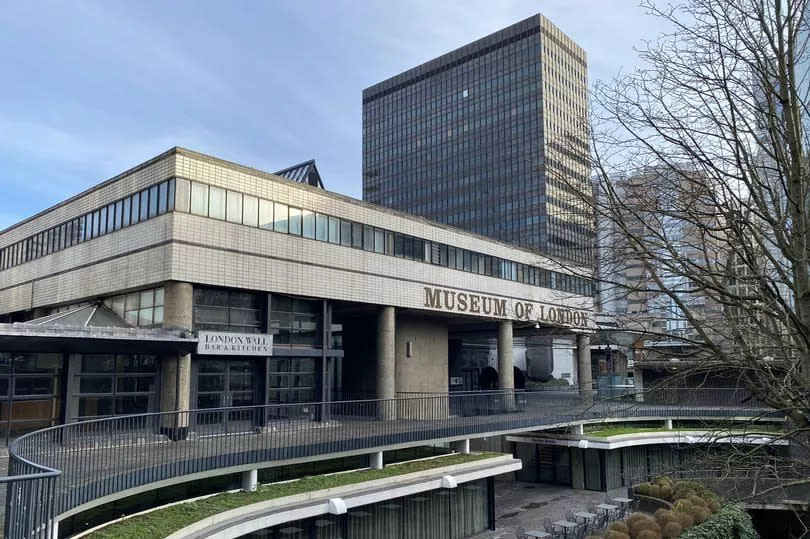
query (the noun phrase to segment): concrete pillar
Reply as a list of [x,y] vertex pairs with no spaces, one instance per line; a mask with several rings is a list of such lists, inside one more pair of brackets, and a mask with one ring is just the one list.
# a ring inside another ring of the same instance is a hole
[[639,402],[644,402],[644,389],[643,370],[635,366],[633,370],[634,376],[634,384],[635,400]]
[[242,472],[241,477],[241,489],[247,492],[251,492],[256,490],[258,486],[258,470],[255,469]]
[[370,458],[369,467],[375,469],[383,469],[384,465],[383,460],[383,452],[380,451],[370,454]]
[[499,389],[514,389],[513,354],[513,328],[512,321],[498,321],[497,336],[498,374],[498,383]]
[[672,419],[668,419],[664,420],[664,427],[665,429],[672,430],[673,428],[673,423]]
[[396,324],[394,307],[387,306],[380,309],[378,315],[377,348],[377,369],[376,392],[377,399],[388,399],[384,402],[380,402],[378,417],[384,420],[396,419],[396,409],[393,400],[396,396],[396,383],[395,376],[396,372],[395,351],[395,330]]
[[463,440],[459,440],[452,443],[452,449],[456,452],[462,454],[470,454],[470,439],[465,439]]
[[[191,354],[181,354],[162,357],[160,410],[166,412],[175,411],[190,410],[191,377]],[[174,282],[167,282],[165,286],[163,328],[191,331],[193,324],[193,287],[190,283]],[[168,414],[162,417],[161,428],[162,433],[174,440],[184,439],[187,434],[189,423],[188,414]]]
[[584,450],[579,448],[570,448],[571,454],[571,467],[572,489],[585,490]]
[[583,424],[572,425],[572,433],[573,435],[582,436],[584,435],[584,428]]
[[577,375],[580,394],[589,396],[593,394],[593,385],[591,364],[590,341],[590,335],[578,334],[576,337],[577,359],[578,371]]

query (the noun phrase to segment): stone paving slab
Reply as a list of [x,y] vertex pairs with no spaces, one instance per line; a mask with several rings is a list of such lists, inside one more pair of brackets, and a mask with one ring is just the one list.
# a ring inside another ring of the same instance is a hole
[[549,484],[523,482],[500,479],[495,482],[496,530],[484,532],[474,536],[474,539],[515,539],[515,527],[520,526],[527,530],[536,529],[543,529],[543,519],[548,518],[552,521],[564,519],[567,510],[574,512],[585,509],[588,501],[592,501],[594,504],[603,503],[606,494],[612,498],[626,495],[626,489],[622,488],[605,492],[578,490],[567,487]]

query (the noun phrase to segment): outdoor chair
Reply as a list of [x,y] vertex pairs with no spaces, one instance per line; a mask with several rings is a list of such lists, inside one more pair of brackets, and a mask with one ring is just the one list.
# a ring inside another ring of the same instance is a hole
[[515,528],[515,531],[516,539],[526,539],[526,533],[525,529],[519,526]]
[[546,532],[550,533],[553,537],[559,537],[559,535],[555,530],[552,522],[549,518],[545,518],[543,521],[543,525]]

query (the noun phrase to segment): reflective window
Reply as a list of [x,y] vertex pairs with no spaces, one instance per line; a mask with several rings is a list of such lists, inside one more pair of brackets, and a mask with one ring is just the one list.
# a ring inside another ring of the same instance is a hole
[[302,210],[302,232],[304,237],[308,238],[315,239],[316,231],[316,220],[315,213],[311,211],[307,210]]
[[243,202],[243,223],[248,226],[255,227],[259,226],[258,213],[258,198],[248,195],[244,195]]
[[190,212],[191,196],[191,182],[188,180],[178,178],[175,180],[176,184],[175,195],[176,205],[176,209],[183,212]]
[[288,207],[286,205],[278,203],[274,203],[274,227],[276,232],[287,233],[289,229]]
[[263,199],[259,199],[259,227],[268,230],[273,230],[274,221],[273,208],[273,203]]
[[302,219],[301,210],[294,207],[289,207],[289,233],[295,235],[302,235]]
[[337,217],[328,216],[329,227],[328,234],[328,239],[329,243],[337,244],[340,243],[340,221]]
[[226,217],[229,222],[241,224],[243,216],[243,203],[242,194],[231,191],[227,191],[227,200]]
[[321,214],[316,214],[316,239],[320,241],[328,241],[328,216]]
[[225,220],[226,214],[226,193],[224,189],[216,187],[209,186],[209,217],[221,220]]
[[192,182],[191,187],[191,213],[197,215],[204,216],[208,216],[208,210],[209,188],[207,185]]

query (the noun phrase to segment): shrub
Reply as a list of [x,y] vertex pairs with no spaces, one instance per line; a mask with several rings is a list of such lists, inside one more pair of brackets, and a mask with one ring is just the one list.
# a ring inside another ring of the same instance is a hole
[[630,539],[630,535],[618,531],[612,530],[608,530],[604,536],[605,539]]
[[632,513],[626,520],[626,524],[631,528],[632,528],[634,523],[640,520],[647,520],[650,518],[640,513]]
[[642,483],[636,487],[636,492],[642,495],[644,495],[649,496],[652,485],[651,483]]
[[629,526],[625,522],[619,521],[615,521],[610,525],[609,530],[616,531],[625,534],[629,534],[630,532]]
[[663,526],[662,533],[664,538],[673,538],[678,537],[681,533],[683,529],[679,523],[675,522],[669,522]]
[[665,476],[659,476],[654,479],[653,483],[657,485],[662,487],[667,486],[671,487],[673,486],[673,482],[669,477]]
[[716,513],[720,510],[722,506],[718,499],[710,499],[708,500],[707,500],[709,507],[709,509],[713,512],[711,513]]
[[758,534],[753,527],[751,517],[741,508],[735,504],[726,504],[715,514],[702,524],[698,524],[682,532],[681,539],[708,539],[721,538],[754,539],[758,538]]
[[662,528],[667,524],[671,522],[677,523],[681,525],[678,517],[673,511],[663,510],[665,511],[657,510],[656,513],[656,520]]
[[686,499],[679,499],[674,502],[673,506],[673,510],[689,514],[691,515],[694,510],[693,504]]
[[655,511],[654,516],[654,517],[656,521],[660,521],[661,516],[670,512],[668,509],[662,508],[660,508]]
[[686,498],[693,506],[699,507],[703,507],[708,508],[708,502],[703,498],[696,495],[692,495]]
[[628,525],[630,526],[631,536],[638,537],[641,532],[647,530],[654,532],[658,536],[661,532],[661,527],[654,521],[648,517],[645,516],[643,519],[639,519]]
[[661,487],[657,485],[651,485],[649,489],[649,496],[651,496],[657,498],[661,498]]
[[712,514],[708,508],[704,508],[700,507],[701,508],[696,508],[693,514],[696,524],[700,524],[708,520],[712,515]]
[[673,497],[674,493],[673,488],[669,485],[664,485],[662,486],[661,487],[661,498],[667,500],[673,500]]
[[695,522],[693,517],[689,513],[678,511],[673,511],[672,514],[677,519],[681,526],[684,529],[694,525]]
[[661,539],[662,536],[661,533],[648,529],[643,529],[639,533],[635,535],[635,539]]

